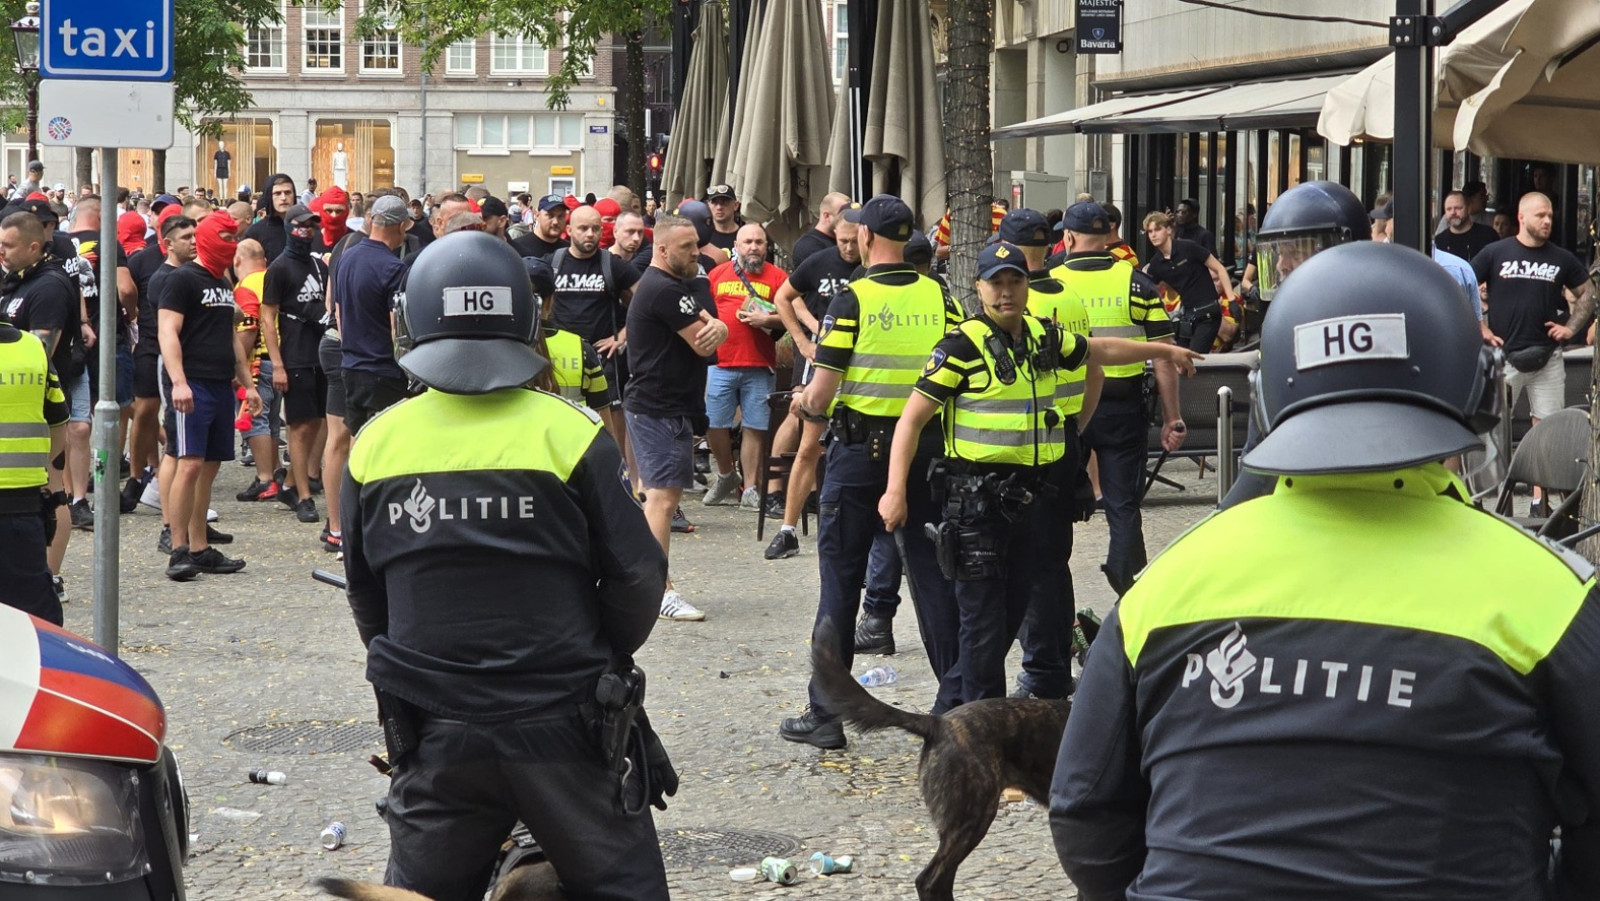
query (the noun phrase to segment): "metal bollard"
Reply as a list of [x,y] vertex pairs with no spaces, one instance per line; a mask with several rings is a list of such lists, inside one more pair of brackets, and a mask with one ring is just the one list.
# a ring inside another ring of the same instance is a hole
[[1217,390],[1217,437],[1218,459],[1218,501],[1219,507],[1237,479],[1238,473],[1238,459],[1234,447],[1232,389],[1226,385]]

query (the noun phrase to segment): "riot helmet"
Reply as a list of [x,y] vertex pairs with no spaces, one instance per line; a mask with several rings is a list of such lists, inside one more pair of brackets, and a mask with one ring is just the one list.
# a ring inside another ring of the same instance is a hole
[[1287,275],[1313,255],[1334,246],[1360,240],[1370,240],[1371,232],[1367,212],[1357,197],[1348,189],[1338,183],[1327,181],[1311,181],[1299,185],[1283,193],[1269,208],[1258,232],[1255,243],[1257,282],[1262,300],[1270,302]]
[[1427,256],[1397,245],[1366,242],[1330,248],[1305,263],[1271,306],[1263,323],[1260,368],[1253,376],[1254,412],[1267,434],[1242,460],[1248,469],[1273,474],[1347,473],[1390,470],[1443,459],[1479,445],[1478,433],[1488,431],[1500,417],[1499,352],[1484,345],[1477,322],[1460,299],[1460,286]]
[[447,393],[473,395],[529,384],[549,363],[533,350],[539,323],[539,310],[523,260],[505,241],[483,232],[462,230],[434,241],[415,258],[399,302],[397,321],[398,344],[406,350],[398,364],[425,385]]

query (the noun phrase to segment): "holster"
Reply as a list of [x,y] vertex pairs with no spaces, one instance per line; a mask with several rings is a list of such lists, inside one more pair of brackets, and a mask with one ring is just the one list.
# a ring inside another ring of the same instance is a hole
[[645,680],[643,672],[631,664],[627,669],[604,673],[597,682],[594,699],[598,717],[597,738],[603,761],[608,770],[625,780],[633,763],[629,758],[630,745],[635,721],[643,707]]
[[866,445],[870,460],[881,461],[888,458],[893,435],[894,420],[880,417],[869,417],[845,406],[837,406],[831,421],[835,436],[846,445]]
[[375,688],[380,719],[383,729],[388,761],[391,766],[398,766],[404,757],[417,748],[419,740],[420,717],[416,709],[406,701],[383,690]]
[[1040,482],[1017,473],[1006,475],[992,471],[985,472],[942,461],[930,471],[930,479],[937,471],[943,490],[935,488],[935,498],[944,512],[944,520],[938,526],[928,525],[928,535],[935,543],[937,559],[946,578],[965,581],[1005,578],[1008,573],[1008,534],[1010,524],[1018,522],[1041,488]]
[[948,580],[953,580],[957,577],[958,567],[958,551],[957,528],[953,522],[945,521],[937,524],[929,523],[924,525],[925,533],[934,544],[936,561],[943,576]]
[[52,492],[46,489],[41,489],[39,513],[43,526],[46,546],[54,542],[58,527],[57,510],[68,503],[66,494],[60,491]]

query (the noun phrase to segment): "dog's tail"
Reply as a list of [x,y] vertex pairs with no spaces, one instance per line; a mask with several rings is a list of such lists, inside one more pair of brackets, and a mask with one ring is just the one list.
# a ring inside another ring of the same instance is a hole
[[430,901],[424,896],[407,890],[381,885],[331,877],[325,877],[317,881],[317,886],[326,893],[352,901]]
[[873,731],[891,728],[898,728],[926,738],[932,738],[941,726],[939,716],[912,713],[892,706],[876,698],[853,678],[835,650],[839,639],[837,630],[831,619],[824,619],[819,625],[813,638],[811,657],[814,676],[830,706],[842,719],[863,731]]

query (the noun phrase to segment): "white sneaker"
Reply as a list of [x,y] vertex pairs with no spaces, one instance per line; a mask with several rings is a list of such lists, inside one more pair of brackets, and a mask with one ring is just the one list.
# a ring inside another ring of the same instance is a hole
[[159,511],[161,506],[158,481],[156,477],[152,476],[146,485],[140,498],[140,503]]
[[701,621],[705,619],[705,613],[684,600],[678,591],[674,589],[669,589],[664,592],[659,615],[661,619],[676,621]]
[[741,510],[745,510],[753,512],[760,508],[760,496],[758,488],[754,487],[744,489],[739,506]]
[[714,477],[702,500],[703,504],[709,506],[723,504],[738,495],[741,481],[736,469],[725,474],[719,473]]

